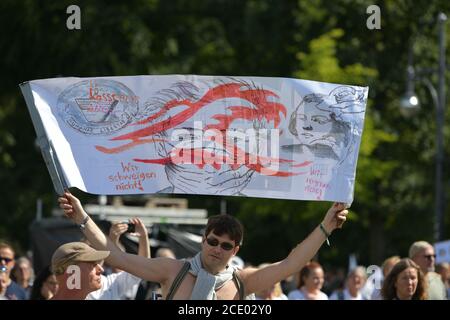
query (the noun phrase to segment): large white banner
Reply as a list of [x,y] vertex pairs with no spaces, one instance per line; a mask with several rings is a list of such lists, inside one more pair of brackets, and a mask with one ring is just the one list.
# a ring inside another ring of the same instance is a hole
[[52,143],[55,156],[60,164],[59,173],[67,185],[94,194],[128,194],[175,193],[231,195],[274,198],[352,202],[358,153],[363,127],[368,88],[287,78],[200,76],[191,75],[166,75],[92,78],[60,78],[30,81],[21,85],[36,128],[45,132],[44,136]]

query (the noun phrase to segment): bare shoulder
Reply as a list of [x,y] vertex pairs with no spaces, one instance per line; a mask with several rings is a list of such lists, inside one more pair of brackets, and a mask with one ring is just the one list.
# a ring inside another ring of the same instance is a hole
[[160,283],[162,288],[163,296],[164,297],[166,297],[170,288],[178,275],[181,271],[183,267],[186,262],[186,260],[177,260],[169,258],[154,258],[156,259],[160,259],[161,260],[161,264],[165,264],[166,270],[165,269],[166,277]]
[[169,266],[177,273],[178,273],[186,262],[186,260],[177,259],[167,258],[157,258],[159,259],[163,259],[167,261],[168,265]]

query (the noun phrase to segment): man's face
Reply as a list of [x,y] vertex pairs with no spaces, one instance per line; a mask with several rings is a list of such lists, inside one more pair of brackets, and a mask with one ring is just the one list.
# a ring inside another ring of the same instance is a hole
[[212,231],[207,236],[203,238],[202,249],[202,256],[205,263],[209,269],[214,270],[220,271],[224,269],[229,262],[232,257],[235,256],[239,249],[239,246],[236,246],[234,241],[226,234],[219,236]]
[[1,249],[0,250],[0,264],[1,266],[5,266],[7,269],[6,273],[9,279],[9,277],[10,273],[15,264],[14,259],[14,254],[11,249],[7,248],[3,248]]
[[91,291],[96,291],[102,287],[101,279],[101,275],[104,269],[101,266],[101,261],[98,262],[81,262],[77,265],[80,267],[82,276],[81,283],[81,288],[87,288]]
[[417,263],[423,272],[426,273],[432,271],[434,271],[435,263],[435,259],[436,257],[434,249],[432,246],[426,248],[421,251],[414,257],[413,256],[413,261]]

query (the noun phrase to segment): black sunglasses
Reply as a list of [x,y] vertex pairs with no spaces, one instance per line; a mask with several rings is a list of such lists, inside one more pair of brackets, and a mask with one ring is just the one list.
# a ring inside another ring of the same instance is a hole
[[11,262],[13,259],[5,257],[0,257],[0,261],[5,261],[7,263]]
[[210,246],[215,247],[219,245],[220,243],[220,246],[223,250],[228,251],[232,250],[234,247],[234,245],[228,242],[219,242],[219,240],[215,238],[206,238],[206,241]]
[[436,255],[434,254],[430,255],[424,255],[424,257],[430,260],[433,258],[435,259],[436,257]]

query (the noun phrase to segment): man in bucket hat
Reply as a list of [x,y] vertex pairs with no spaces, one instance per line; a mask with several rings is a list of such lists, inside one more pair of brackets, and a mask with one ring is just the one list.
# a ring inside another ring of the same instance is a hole
[[87,244],[80,242],[72,242],[61,245],[55,252],[52,257],[52,269],[56,276],[59,284],[59,290],[53,298],[55,300],[84,300],[88,294],[101,288],[101,275],[103,271],[102,264],[104,259],[109,256],[110,251],[99,251],[92,248]]

